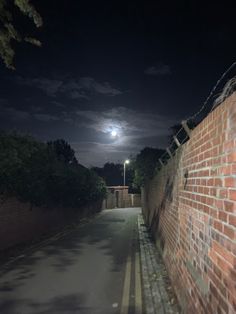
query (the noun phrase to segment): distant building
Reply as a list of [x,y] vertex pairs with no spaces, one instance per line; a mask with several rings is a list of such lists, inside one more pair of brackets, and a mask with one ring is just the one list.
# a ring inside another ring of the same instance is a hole
[[115,208],[136,207],[140,207],[141,205],[141,199],[140,194],[129,194],[128,192],[129,186],[107,186],[107,196],[106,200],[104,200],[103,208],[110,209]]

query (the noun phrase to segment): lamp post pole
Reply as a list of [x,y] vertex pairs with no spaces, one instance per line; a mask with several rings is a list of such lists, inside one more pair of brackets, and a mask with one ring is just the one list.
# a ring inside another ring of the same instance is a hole
[[125,187],[125,178],[126,180],[125,176],[126,172],[125,174],[126,168],[126,164],[129,164],[130,161],[129,160],[125,160],[124,165],[124,184],[123,184]]
[[126,166],[125,168],[126,163],[124,161],[124,184],[123,184],[125,187],[125,174]]

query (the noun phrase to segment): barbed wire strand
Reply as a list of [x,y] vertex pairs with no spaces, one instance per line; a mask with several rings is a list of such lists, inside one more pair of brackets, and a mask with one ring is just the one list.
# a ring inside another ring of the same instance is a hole
[[227,74],[236,66],[236,61],[228,68],[227,69],[221,76],[218,80],[217,82],[211,91],[209,95],[203,104],[199,111],[192,116],[185,120],[187,121],[191,119],[194,119],[203,111],[207,104],[209,100],[213,95],[216,89],[222,81]]
[[236,76],[227,81],[227,82],[224,87],[222,91],[221,92],[215,100],[210,112],[211,112],[218,106],[228,97],[230,96],[232,92],[236,89]]
[[[215,91],[222,81],[226,76],[236,65],[236,61],[231,64],[231,65],[221,76],[217,81],[210,93],[201,107],[195,114],[184,120],[187,122],[190,120],[194,120],[206,107],[210,99],[214,94]],[[159,158],[162,162],[162,158],[167,154],[166,150]],[[175,136],[179,135],[179,133],[185,128],[181,127],[179,131],[173,136]],[[184,139],[184,140],[180,142],[181,145],[187,140],[188,136]],[[170,148],[175,141],[173,140],[169,146],[166,148]],[[213,111],[211,110],[214,110],[216,106],[213,105],[210,112],[209,113]]]

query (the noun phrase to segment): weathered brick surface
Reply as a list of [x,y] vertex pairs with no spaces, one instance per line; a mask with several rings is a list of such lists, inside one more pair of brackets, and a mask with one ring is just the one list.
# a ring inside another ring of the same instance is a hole
[[163,256],[170,276],[181,304],[186,313],[236,313],[236,92],[212,112],[193,130],[190,140],[178,149],[175,156],[162,168],[151,182],[145,186],[142,196],[143,210],[145,217],[151,228],[153,233],[163,249]]
[[31,207],[30,204],[20,202],[15,199],[9,199],[2,202],[0,202],[0,251],[18,244],[31,241],[38,238],[40,235],[49,233],[79,219],[86,216],[90,213],[98,211],[101,207],[101,203],[91,204],[91,206],[78,209],[70,209],[66,210],[42,208],[38,207]]

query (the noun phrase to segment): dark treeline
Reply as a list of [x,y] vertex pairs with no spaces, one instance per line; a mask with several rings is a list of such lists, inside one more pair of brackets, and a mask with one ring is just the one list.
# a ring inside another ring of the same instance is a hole
[[[115,164],[115,163],[106,162],[103,167],[93,167],[92,170],[98,175],[103,178],[106,183],[107,186],[116,186],[123,185],[124,179],[124,165],[119,163]],[[133,179],[134,175],[134,171],[132,162],[132,160],[130,164],[126,166],[126,185],[132,186]]]
[[[135,157],[130,159],[130,163],[126,167],[126,183],[129,187],[129,193],[140,193],[140,187],[144,186],[145,182],[153,177],[158,164],[158,160],[165,150],[157,148],[145,147]],[[124,168],[123,164],[116,163],[105,163],[103,167],[93,167],[92,169],[98,175],[103,178],[107,186],[123,185],[124,175]]]
[[137,155],[134,162],[134,175],[133,186],[137,188],[144,186],[145,182],[151,179],[152,179],[155,174],[156,168],[157,170],[158,161],[161,156],[165,151],[165,150],[157,148],[147,147],[145,147],[145,148],[141,150],[139,154],[137,154]]
[[0,192],[1,198],[14,197],[18,198],[20,201],[29,202],[33,205],[41,206],[54,207],[77,208],[94,201],[102,200],[106,193],[104,181],[95,173],[79,164],[70,145],[63,140],[58,140],[46,143],[40,142],[29,136],[23,136],[13,133],[9,134],[4,132],[0,132]]
[[[14,133],[10,133],[0,132],[0,198],[15,197],[24,202],[29,202],[33,205],[51,207],[78,208],[92,202],[104,199],[106,192],[105,186],[123,185],[124,175],[124,168],[123,164],[106,163],[102,168],[94,167],[90,170],[79,164],[74,151],[68,143],[62,139],[46,143],[40,142],[29,136],[24,136]],[[159,157],[163,154],[163,150],[154,148],[146,147],[134,158],[131,158],[130,164],[126,166],[126,184],[130,187],[129,191],[132,193],[138,193],[147,180],[151,178],[155,173]]]

